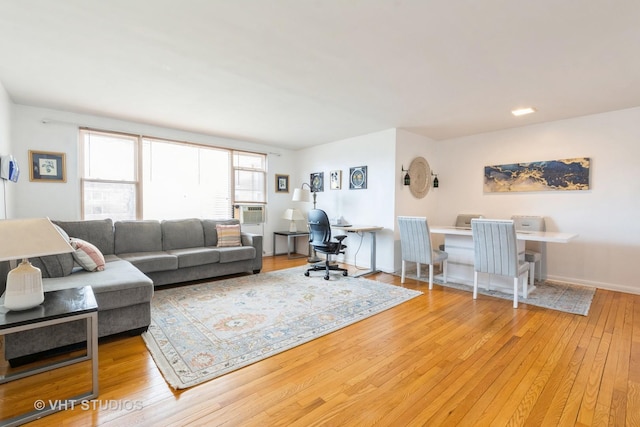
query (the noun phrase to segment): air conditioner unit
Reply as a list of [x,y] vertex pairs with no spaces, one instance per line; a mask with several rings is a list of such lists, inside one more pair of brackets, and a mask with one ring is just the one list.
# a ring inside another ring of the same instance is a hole
[[241,224],[261,224],[265,222],[265,206],[261,205],[234,205],[234,218],[238,218]]

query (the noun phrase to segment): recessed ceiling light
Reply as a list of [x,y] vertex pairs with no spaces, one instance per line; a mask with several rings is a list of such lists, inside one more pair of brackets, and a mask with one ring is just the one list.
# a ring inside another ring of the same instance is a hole
[[515,116],[520,116],[533,113],[536,112],[536,109],[532,107],[528,107],[524,108],[521,108],[512,110],[512,114]]

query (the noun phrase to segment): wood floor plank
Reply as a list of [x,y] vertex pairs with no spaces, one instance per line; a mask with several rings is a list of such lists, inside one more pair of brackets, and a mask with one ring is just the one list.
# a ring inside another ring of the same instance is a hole
[[[501,425],[640,425],[640,296],[597,290],[588,316],[571,315],[522,304],[514,310],[509,301],[483,296],[474,301],[469,293],[436,285],[431,291],[424,282],[409,279],[401,286],[399,277],[380,272],[367,278],[424,292],[419,297],[333,333],[187,390],[173,390],[164,380],[140,337],[121,337],[100,342],[100,396],[96,410],[71,409],[29,424],[35,426],[225,425],[230,426],[401,425],[406,426]],[[18,395],[27,406],[44,393],[63,393],[71,389],[68,378],[58,377],[54,388],[43,382],[0,386],[0,404],[6,406]],[[286,256],[264,258],[264,272],[305,265],[305,260],[288,260]],[[134,402],[142,407],[135,410],[104,406],[110,403]],[[81,374],[70,374],[71,381],[80,382]]]

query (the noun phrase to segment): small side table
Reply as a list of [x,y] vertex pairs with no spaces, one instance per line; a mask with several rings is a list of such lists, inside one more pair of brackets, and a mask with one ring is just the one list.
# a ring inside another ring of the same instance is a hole
[[[78,403],[84,400],[89,400],[98,396],[98,324],[97,315],[98,307],[91,286],[86,287],[46,292],[44,302],[40,305],[31,309],[20,311],[7,311],[4,307],[0,315],[0,335],[4,335],[82,319],[86,319],[87,349],[86,355],[72,357],[46,365],[7,374],[0,376],[0,385],[5,383],[88,360],[92,361],[92,389],[86,393],[63,400],[70,403]],[[65,405],[56,405],[52,407],[45,405],[42,409],[36,410],[8,419],[0,420],[0,426],[9,426],[20,425],[40,418],[63,409]]]
[[291,256],[291,241],[293,238],[293,253],[297,253],[296,247],[297,237],[307,237],[307,242],[310,233],[306,231],[299,231],[295,232],[287,231],[274,231],[273,246],[273,256],[285,254],[284,253],[276,254],[276,236],[283,236],[287,237],[287,254],[289,259],[308,257],[308,255],[301,254],[296,256]]

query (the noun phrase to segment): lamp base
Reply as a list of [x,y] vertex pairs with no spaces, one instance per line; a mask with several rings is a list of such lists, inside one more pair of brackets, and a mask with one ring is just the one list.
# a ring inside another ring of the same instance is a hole
[[6,284],[5,300],[4,305],[9,310],[17,311],[29,309],[38,306],[44,301],[44,295],[41,271],[35,267],[27,260],[23,260],[17,267],[8,273]]
[[295,233],[296,231],[297,233],[297,226],[296,221],[292,220],[290,222],[289,232]]

